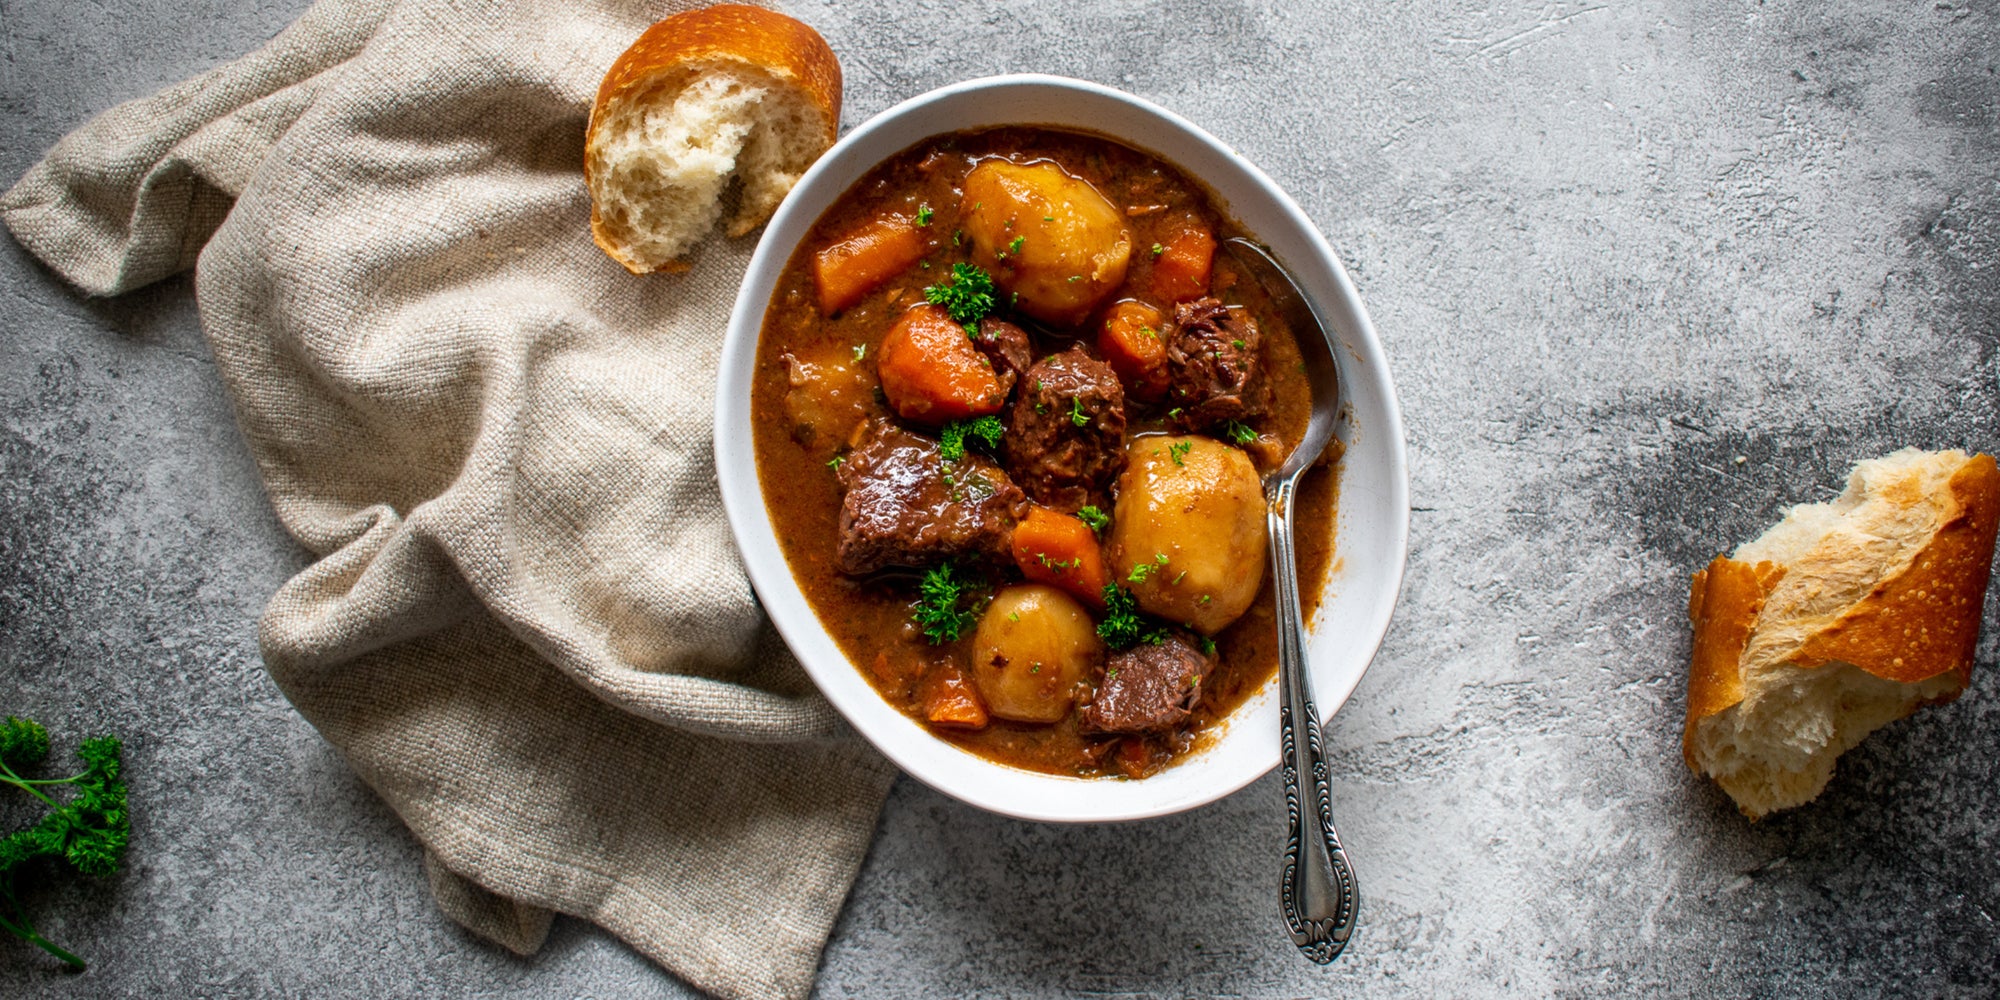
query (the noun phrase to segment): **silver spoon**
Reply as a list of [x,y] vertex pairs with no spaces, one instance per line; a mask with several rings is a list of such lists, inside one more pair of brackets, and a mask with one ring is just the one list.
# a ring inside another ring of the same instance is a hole
[[[1279,317],[1289,326],[1300,349],[1313,403],[1305,436],[1278,469],[1262,478],[1267,504],[1269,546],[1275,583],[1281,690],[1281,747],[1289,829],[1281,892],[1283,911],[1295,943],[1310,960],[1325,965],[1339,956],[1352,936],[1359,904],[1358,886],[1331,816],[1330,769],[1325,759],[1303,649],[1303,625],[1292,534],[1292,513],[1300,475],[1318,459],[1335,435],[1341,405],[1334,343],[1310,302],[1265,247],[1243,238],[1229,238],[1224,245],[1269,295]],[[1311,781],[1310,799],[1302,795],[1302,781]]]

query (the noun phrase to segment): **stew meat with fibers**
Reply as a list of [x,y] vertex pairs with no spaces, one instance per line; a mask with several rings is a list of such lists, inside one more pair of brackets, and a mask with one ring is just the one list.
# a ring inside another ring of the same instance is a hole
[[[754,441],[765,500],[793,573],[827,630],[885,698],[946,741],[1005,764],[1063,775],[1145,777],[1199,746],[1202,736],[1276,671],[1262,476],[1285,457],[1304,430],[1311,405],[1297,347],[1259,288],[1217,244],[1236,230],[1199,186],[1159,159],[1101,137],[1030,127],[937,136],[895,156],[858,181],[823,216],[789,262],[763,324],[753,394]],[[1330,456],[1307,478],[1298,503],[1302,595],[1316,606],[1332,551],[1334,500]]]

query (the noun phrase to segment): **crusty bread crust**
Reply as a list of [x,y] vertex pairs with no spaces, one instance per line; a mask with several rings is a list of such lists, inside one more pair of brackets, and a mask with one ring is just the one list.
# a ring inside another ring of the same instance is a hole
[[[585,141],[585,177],[589,185],[602,124],[609,110],[625,98],[671,77],[690,77],[706,67],[732,64],[756,69],[783,87],[796,89],[818,113],[822,151],[837,138],[842,98],[842,77],[838,60],[823,38],[812,27],[781,13],[742,4],[721,4],[673,15],[651,26],[613,63],[602,82],[595,99]],[[590,226],[596,244],[635,275],[684,267],[677,262],[657,267],[635,257],[607,232],[594,199]],[[742,235],[764,222],[765,218],[737,219],[730,227],[731,236]]]
[[1938,531],[1905,571],[1878,584],[1861,602],[1807,640],[1790,661],[1801,667],[1816,668],[1831,662],[1849,662],[1879,677],[1909,685],[1953,670],[1962,675],[1957,689],[1941,701],[1954,699],[1969,679],[2000,518],[2000,471],[1991,455],[1977,455],[1955,472],[1948,483],[1950,509]]
[[1744,694],[1740,665],[1742,655],[1766,599],[1784,574],[1784,570],[1766,561],[1754,565],[1719,555],[1707,568],[1693,575],[1688,612],[1694,631],[1687,710],[1683,742],[1684,756],[1690,769],[1700,772],[1695,750],[1696,724],[1702,719],[1742,702]]
[[1832,504],[1796,507],[1784,523],[1693,575],[1689,608],[1694,633],[1682,751],[1689,768],[1715,778],[1752,819],[1812,799],[1831,776],[1834,758],[1881,724],[1958,696],[1968,684],[2000,520],[2000,470],[1991,456],[1905,451],[1858,467],[1846,494]]

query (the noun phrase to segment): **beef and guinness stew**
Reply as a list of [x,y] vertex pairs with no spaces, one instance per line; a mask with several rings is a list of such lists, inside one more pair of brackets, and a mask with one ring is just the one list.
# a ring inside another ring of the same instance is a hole
[[[1255,283],[1217,246],[1238,230],[1200,186],[1163,161],[1103,137],[1037,128],[1004,128],[934,137],[881,163],[830,206],[788,262],[763,324],[752,397],[756,458],[765,501],[792,572],[828,632],[886,699],[946,741],[1001,763],[1058,775],[1144,777],[1196,748],[1205,732],[1276,671],[1262,475],[1283,459],[1304,431],[1311,404],[1296,345]],[[1325,462],[1307,478],[1297,504],[1301,592],[1311,613],[1331,558],[1334,477]]]

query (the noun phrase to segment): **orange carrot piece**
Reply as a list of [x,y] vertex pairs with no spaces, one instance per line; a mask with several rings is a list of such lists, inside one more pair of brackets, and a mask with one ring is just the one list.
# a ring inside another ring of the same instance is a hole
[[947,728],[973,730],[985,728],[989,723],[989,713],[974,683],[955,662],[948,661],[938,665],[926,681],[925,717],[932,725]]
[[1207,293],[1216,241],[1206,229],[1191,224],[1163,242],[1163,251],[1156,258],[1152,278],[1153,291],[1164,302],[1178,302],[1196,298]]
[[904,312],[883,339],[877,351],[877,369],[885,396],[898,414],[908,419],[936,424],[997,413],[1005,403],[1006,391],[988,359],[975,348],[964,327],[953,321],[943,308],[923,303]]
[[1154,401],[1164,398],[1168,385],[1168,373],[1166,369],[1166,347],[1163,337],[1164,316],[1161,311],[1143,302],[1129,299],[1115,303],[1107,313],[1097,339],[1098,351],[1123,381],[1129,393],[1143,400]]
[[1045,583],[1063,590],[1094,607],[1103,607],[1102,592],[1109,578],[1097,537],[1085,523],[1076,517],[1034,505],[1015,529],[1012,541],[1012,553],[1021,572],[1030,581]]
[[821,250],[815,255],[814,266],[820,306],[824,314],[831,315],[854,304],[879,285],[913,265],[922,257],[925,247],[922,236],[910,222],[898,216],[889,215],[873,220]]

